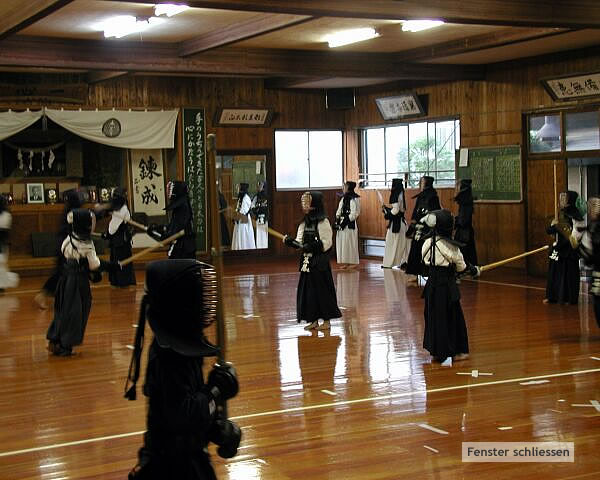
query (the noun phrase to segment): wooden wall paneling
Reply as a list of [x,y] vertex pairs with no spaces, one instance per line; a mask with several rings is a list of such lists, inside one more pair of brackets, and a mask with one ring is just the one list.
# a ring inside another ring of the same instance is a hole
[[27,212],[17,215],[13,214],[13,219],[10,237],[10,255],[14,256],[23,255],[33,255],[31,232],[39,232],[39,214],[37,211]]

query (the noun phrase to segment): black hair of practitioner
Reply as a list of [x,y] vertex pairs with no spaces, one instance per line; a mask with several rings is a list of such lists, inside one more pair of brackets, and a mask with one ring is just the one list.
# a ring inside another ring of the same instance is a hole
[[450,359],[445,365],[451,365],[453,357],[459,355],[467,355],[469,351],[467,329],[460,301],[460,294],[456,281],[456,274],[468,273],[476,277],[479,273],[478,268],[465,262],[457,242],[452,239],[453,221],[452,213],[447,210],[437,210],[428,214],[422,221],[431,229],[423,242],[422,251],[423,261],[428,271],[428,278],[422,295],[425,301],[424,310],[424,319],[425,323],[423,347],[428,350],[435,359],[444,362]]
[[71,355],[73,347],[82,344],[92,302],[90,280],[98,283],[101,279],[100,270],[113,270],[120,267],[117,265],[102,261],[97,257],[94,245],[91,239],[91,233],[95,226],[95,216],[93,212],[87,209],[74,209],[67,216],[67,220],[72,226],[72,231],[65,239],[61,247],[61,253],[64,258],[60,277],[57,284],[54,307],[54,318],[47,331],[48,347],[49,351],[55,355],[62,356],[67,356]]
[[329,260],[329,254],[333,241],[333,235],[331,226],[327,218],[322,193],[318,191],[306,191],[301,198],[301,205],[305,214],[304,219],[300,222],[295,238],[287,234],[283,242],[287,245],[302,250],[299,265],[300,275],[297,292],[297,322],[303,321],[308,322],[307,328],[317,328],[319,318],[324,319],[324,324],[318,328],[328,329],[330,318],[338,318],[342,316],[337,304],[336,293]]
[[189,198],[187,184],[182,181],[170,181],[167,186],[168,205],[166,206],[165,210],[169,216],[169,221],[168,225],[159,225],[153,224],[149,225],[147,233],[159,241],[163,240],[183,230],[185,234],[171,243],[168,252],[169,259],[196,259],[196,236],[193,221],[193,212]]
[[459,206],[458,214],[455,220],[455,228],[454,239],[463,244],[461,248],[465,261],[474,265],[478,263],[475,242],[474,229],[472,223],[472,219],[474,211],[474,198],[472,194],[472,179],[461,179],[458,192],[454,199]]
[[129,474],[130,479],[145,480],[173,479],[182,480],[212,480],[216,478],[207,450],[208,442],[219,444],[219,454],[227,459],[235,454],[241,438],[241,431],[234,423],[220,417],[219,406],[223,401],[235,397],[239,388],[235,370],[229,366],[215,366],[205,382],[202,368],[205,357],[217,356],[219,350],[207,340],[204,330],[215,320],[214,302],[216,298],[215,271],[212,266],[190,259],[152,261],[147,267],[145,294],[142,301],[125,395],[130,400],[136,400],[136,385],[139,378],[146,320],[155,335],[150,346],[143,391],[148,400],[147,429],[144,435],[144,443],[138,453],[138,463]]
[[598,327],[600,327],[600,198],[596,197],[590,197],[587,202],[588,208],[588,225],[583,235],[579,246],[579,250],[586,264],[592,268],[592,282],[589,290],[593,297],[594,311]]
[[585,229],[583,218],[576,206],[578,196],[577,192],[567,191],[560,194],[561,209],[559,215],[558,223],[554,222],[547,229],[547,234],[556,236],[549,255],[549,264],[546,289],[545,303],[568,303],[574,305],[578,303],[580,284],[580,278],[579,261],[580,255],[577,245]]
[[417,231],[417,226],[420,221],[427,213],[441,209],[439,198],[436,190],[433,188],[434,178],[430,176],[422,176],[420,182],[421,191],[413,197],[416,201],[411,218],[411,224],[408,229],[406,235],[413,238],[412,240],[405,270],[406,274],[417,275],[424,275],[421,252],[423,243],[422,232]]

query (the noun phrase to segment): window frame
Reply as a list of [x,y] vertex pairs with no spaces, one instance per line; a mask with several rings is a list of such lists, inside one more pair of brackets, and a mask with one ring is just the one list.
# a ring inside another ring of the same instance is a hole
[[[417,171],[412,171],[410,151],[411,133],[410,125],[420,123],[427,123],[426,133],[429,153],[429,134],[430,124],[442,123],[451,121],[455,121],[454,137],[455,135],[455,148],[457,143],[460,149],[462,129],[460,126],[460,115],[426,119],[415,119],[412,121],[402,121],[392,122],[381,125],[368,126],[359,128],[360,132],[359,139],[360,144],[359,148],[360,162],[360,177],[365,189],[371,189],[388,188],[391,183],[391,179],[401,176],[406,181],[406,188],[417,188],[410,185],[410,178],[412,174],[426,175],[433,174],[437,180],[438,164],[437,152],[432,162],[435,164],[435,169],[429,169],[425,172]],[[407,165],[408,171],[404,172],[388,172],[387,165],[387,150],[386,133],[385,129],[407,125],[407,140],[408,150]],[[366,132],[372,129],[384,129],[384,169],[385,173],[368,173],[367,137]],[[384,177],[383,186],[379,180],[375,180],[378,185],[369,185],[369,176]],[[433,136],[437,144],[437,128],[434,127]],[[454,183],[456,180],[456,162],[454,162]],[[440,185],[435,181],[436,186],[443,188],[448,185]],[[456,137],[457,123],[458,120],[458,138]],[[451,180],[443,179],[445,184]],[[442,170],[443,174],[450,170]],[[427,160],[428,166],[430,161],[428,156]]]
[[[344,130],[340,128],[316,128],[312,129],[292,128],[278,128],[273,130],[273,145],[275,169],[275,176],[274,181],[275,187],[275,191],[290,192],[294,191],[323,190],[339,190],[344,183],[345,167],[345,153]],[[275,139],[277,132],[307,132],[307,150],[309,158],[307,158],[308,178],[309,185],[305,187],[279,187],[277,183],[277,147]],[[340,132],[341,136],[341,180],[339,185],[323,187],[314,187],[310,186],[311,180],[310,169],[310,132]]]

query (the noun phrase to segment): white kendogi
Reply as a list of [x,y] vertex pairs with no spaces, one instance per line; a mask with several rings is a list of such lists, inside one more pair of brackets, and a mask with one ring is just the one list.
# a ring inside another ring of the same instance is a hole
[[252,201],[247,193],[243,195],[242,200],[238,200],[236,211],[240,216],[245,216],[246,220],[245,222],[240,219],[234,219],[235,223],[232,238],[232,250],[240,250],[255,249],[256,245],[254,235],[254,231],[250,215],[250,212]]
[[[360,203],[358,195],[354,194],[355,182],[346,182],[344,186],[344,197],[340,200],[336,214],[336,223],[339,227],[336,236],[336,242],[337,264],[343,264],[355,265],[359,264],[358,237],[358,224],[355,222],[360,214]],[[349,211],[344,212],[344,200],[350,197],[348,203]],[[354,229],[349,226],[344,224],[354,222]]]
[[0,214],[0,289],[11,288],[17,287],[19,282],[19,275],[13,272],[8,271],[7,265],[8,259],[8,243],[7,245],[8,236],[12,223],[12,216],[7,210],[3,210]]
[[406,237],[407,226],[403,218],[405,211],[404,190],[401,179],[393,179],[391,196],[389,209],[385,212],[385,218],[390,221],[387,229],[383,262],[382,266],[385,268],[390,268],[394,266],[399,266],[406,261],[406,257],[408,249],[408,240]]

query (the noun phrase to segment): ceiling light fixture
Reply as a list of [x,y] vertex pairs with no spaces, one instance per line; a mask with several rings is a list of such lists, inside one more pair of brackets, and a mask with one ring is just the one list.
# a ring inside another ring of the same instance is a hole
[[104,31],[104,37],[109,38],[113,37],[117,38],[121,38],[130,34],[144,31],[150,27],[163,23],[166,20],[155,17],[151,17],[147,19],[139,20],[136,17],[128,15],[124,15],[110,18],[97,26],[96,29]]
[[156,16],[165,15],[168,17],[171,17],[180,13],[190,8],[189,6],[182,4],[158,4],[154,6]]
[[378,37],[380,35],[372,28],[361,28],[342,31],[327,36],[324,40],[328,42],[330,48],[333,48],[345,45],[367,40]]
[[446,22],[438,20],[407,20],[402,22],[402,30],[409,32],[417,32],[433,28],[440,26]]

